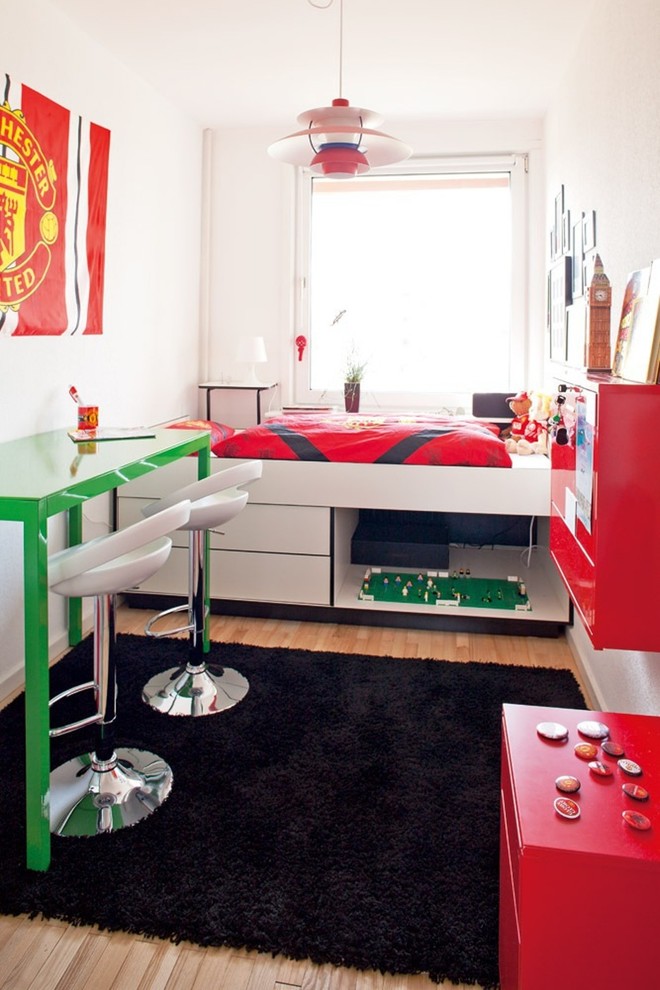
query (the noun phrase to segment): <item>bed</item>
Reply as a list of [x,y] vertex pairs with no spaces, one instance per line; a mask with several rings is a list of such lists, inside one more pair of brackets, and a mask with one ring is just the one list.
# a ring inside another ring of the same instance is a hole
[[[356,595],[363,569],[352,557],[352,541],[364,513],[382,511],[394,516],[419,514],[496,517],[494,521],[508,526],[507,517],[525,517],[523,540],[480,550],[465,541],[458,561],[497,577],[518,573],[532,518],[536,520],[537,543],[546,544],[550,512],[550,465],[547,456],[508,454],[500,434],[499,418],[404,415],[282,415],[243,431],[215,423],[212,428],[212,471],[219,471],[243,460],[257,458],[263,461],[263,477],[250,485],[247,509],[220,533],[211,534],[211,548],[220,554],[211,565],[211,596],[217,608],[233,613],[332,619],[339,611],[352,622],[363,607]],[[553,635],[568,619],[568,604],[544,550],[524,573],[535,602],[532,610],[519,621],[525,629],[548,627]],[[121,487],[120,520],[127,525],[139,511],[141,502],[173,490],[196,476],[193,458],[188,465],[175,464],[158,472],[161,491],[155,491],[153,478]],[[146,591],[169,596],[185,588],[185,549],[174,548],[172,567],[180,568],[177,576],[163,568]],[[378,618],[395,624],[395,617],[383,607]],[[415,622],[437,620],[415,615]]]
[[[263,476],[253,493],[273,503],[401,510],[550,516],[550,475],[548,458],[539,455],[521,456],[508,453],[499,433],[508,420],[498,417],[409,414],[360,414],[326,413],[278,416],[243,431],[221,425],[212,443],[216,471],[229,461],[257,458],[264,461]],[[475,407],[499,413],[507,409],[499,395]]]
[[220,457],[310,461],[322,463],[415,464],[440,466],[511,467],[511,459],[500,437],[500,427],[485,420],[475,418],[410,414],[386,414],[382,415],[329,413],[317,415],[289,415],[274,417],[259,425],[227,436],[213,446],[213,452]]

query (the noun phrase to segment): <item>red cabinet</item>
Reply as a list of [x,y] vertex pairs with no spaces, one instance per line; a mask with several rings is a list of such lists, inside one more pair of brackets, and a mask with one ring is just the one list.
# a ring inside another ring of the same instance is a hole
[[[654,987],[660,971],[660,940],[657,933],[657,910],[660,887],[660,718],[514,705],[503,705],[501,794],[499,967],[502,990],[555,990],[559,987]],[[585,738],[576,727],[583,720],[604,722],[610,729],[610,739],[622,744],[626,757],[640,765],[643,772],[638,778],[627,775],[619,768],[617,758],[603,754],[599,740]],[[561,795],[554,782],[562,775],[575,775],[582,785],[576,794],[568,794],[580,807],[580,818],[565,820],[554,809],[554,800]],[[575,753],[575,744],[588,741],[598,745],[598,758],[613,769],[610,777],[597,777]],[[551,741],[539,736],[535,726],[545,721],[560,722],[570,731],[567,741]],[[652,822],[649,831],[639,831],[627,825],[621,814],[625,809],[640,812]],[[622,784],[633,782],[641,785],[650,793],[647,801],[637,801],[623,793]]]
[[638,385],[605,375],[577,375],[559,383],[566,400],[563,407],[568,425],[568,444],[551,443],[552,484],[550,552],[594,647],[649,652],[660,651],[660,624],[656,615],[660,602],[660,579],[658,575],[660,549],[660,445],[656,424],[660,408],[660,386]]

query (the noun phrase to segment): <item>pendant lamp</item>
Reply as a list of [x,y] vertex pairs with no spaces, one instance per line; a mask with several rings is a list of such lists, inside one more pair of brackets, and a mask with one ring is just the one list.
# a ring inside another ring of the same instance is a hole
[[[339,96],[329,106],[303,111],[296,120],[305,127],[277,141],[267,149],[272,157],[289,164],[306,167],[316,174],[337,178],[350,178],[367,172],[373,167],[388,165],[407,159],[413,150],[403,142],[375,129],[382,121],[382,117],[373,111],[351,106],[348,100],[342,97],[343,43],[343,0],[339,0]],[[309,0],[314,7],[320,5]]]

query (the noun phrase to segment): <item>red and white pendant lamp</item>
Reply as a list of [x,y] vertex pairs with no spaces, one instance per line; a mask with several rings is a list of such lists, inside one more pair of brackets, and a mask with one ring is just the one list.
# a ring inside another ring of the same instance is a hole
[[[343,25],[343,0],[339,0],[339,97],[332,101],[332,105],[305,111],[297,117],[298,122],[306,126],[272,144],[268,149],[268,153],[279,160],[293,165],[306,167],[317,174],[334,178],[350,178],[367,172],[374,167],[389,165],[405,160],[411,155],[412,149],[403,142],[375,129],[382,121],[382,117],[373,111],[351,106],[348,100],[342,97]],[[322,5],[309,0],[313,6],[330,6],[333,0]]]

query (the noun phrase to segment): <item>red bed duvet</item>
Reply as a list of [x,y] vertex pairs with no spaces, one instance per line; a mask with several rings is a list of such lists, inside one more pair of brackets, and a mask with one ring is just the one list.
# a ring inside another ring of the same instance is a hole
[[316,416],[285,416],[268,420],[257,427],[238,432],[214,445],[213,452],[220,457],[368,463],[510,467],[512,463],[496,426],[481,420],[452,417],[405,415],[370,416],[365,414],[327,414]]

